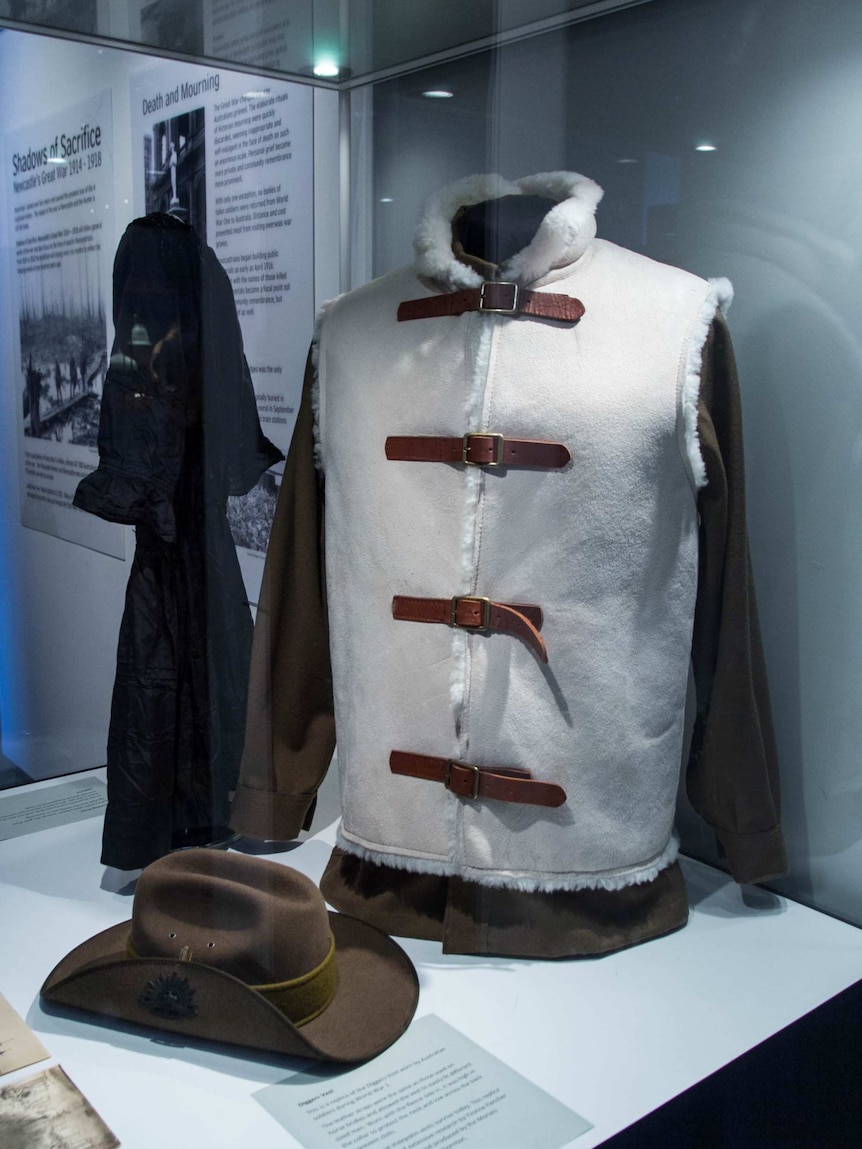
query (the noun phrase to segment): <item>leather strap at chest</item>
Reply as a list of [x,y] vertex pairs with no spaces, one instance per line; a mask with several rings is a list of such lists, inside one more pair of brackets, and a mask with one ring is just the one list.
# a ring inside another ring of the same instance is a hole
[[397,317],[399,322],[425,318],[456,316],[472,311],[555,320],[575,324],[585,313],[584,303],[572,296],[521,289],[515,282],[484,282],[480,287],[404,301],[398,306]]
[[571,460],[571,454],[564,444],[552,441],[509,438],[497,433],[472,432],[459,437],[429,436],[388,436],[384,445],[387,460],[448,463],[462,463],[469,466],[500,467],[507,466],[552,470],[563,469]]
[[396,750],[390,753],[390,771],[395,774],[443,783],[446,788],[462,797],[473,799],[484,798],[513,803],[558,807],[566,801],[566,793],[560,785],[533,779],[529,770],[514,767],[478,766],[448,759]]
[[438,599],[396,595],[392,601],[392,614],[395,619],[415,622],[444,624],[478,632],[493,630],[507,632],[519,638],[534,650],[542,662],[548,662],[547,648],[539,632],[543,618],[541,607],[533,604],[510,604],[495,602],[483,596],[456,596],[452,598]]

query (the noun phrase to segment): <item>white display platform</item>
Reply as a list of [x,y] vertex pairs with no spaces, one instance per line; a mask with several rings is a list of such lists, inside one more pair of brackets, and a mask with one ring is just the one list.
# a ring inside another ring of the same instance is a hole
[[[857,981],[862,969],[862,930],[761,890],[740,891],[722,872],[684,860],[693,911],[687,928],[673,935],[600,959],[554,962],[444,956],[438,944],[412,940],[402,942],[417,968],[422,989],[417,1014],[435,1013],[593,1123],[595,1128],[570,1144],[585,1149],[602,1142]],[[43,1013],[38,1000],[39,986],[57,961],[85,938],[131,915],[132,897],[116,889],[118,874],[99,865],[101,818],[97,818],[0,842],[0,991],[26,1020],[128,1149],[235,1149],[236,1145],[289,1148],[298,1144],[250,1097],[257,1089],[287,1077],[300,1062],[233,1052],[228,1046],[185,1045],[176,1037]],[[333,826],[276,858],[319,880],[334,840]],[[55,1063],[45,1062],[0,1079],[3,1086]]]

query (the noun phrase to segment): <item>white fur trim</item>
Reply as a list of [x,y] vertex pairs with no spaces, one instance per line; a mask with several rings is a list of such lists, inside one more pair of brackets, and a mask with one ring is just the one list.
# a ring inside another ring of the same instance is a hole
[[324,470],[322,455],[320,416],[320,389],[319,368],[321,324],[329,309],[343,296],[339,295],[322,304],[317,314],[311,346],[311,359],[313,375],[311,390],[311,400],[313,415],[314,460],[317,470]]
[[710,286],[695,320],[688,348],[681,397],[685,450],[696,488],[700,489],[707,484],[706,469],[701,450],[697,424],[702,365],[702,353],[717,309],[725,313],[733,300],[733,286],[727,278],[719,278],[708,281]]
[[717,298],[718,307],[724,316],[727,314],[732,304],[734,297],[734,289],[730,280],[725,277],[709,278],[708,281],[715,291]]
[[366,846],[346,837],[339,826],[336,835],[336,844],[344,852],[373,863],[404,871],[450,877],[456,876],[489,888],[514,889],[530,893],[599,889],[612,891],[652,881],[677,859],[680,844],[673,834],[665,848],[659,855],[639,866],[598,873],[568,874],[564,876],[544,878],[512,872],[489,872],[469,867],[459,868],[449,861],[391,852]]
[[603,195],[602,189],[591,179],[570,171],[539,174],[511,182],[496,174],[473,175],[450,184],[427,199],[417,225],[414,238],[415,267],[418,274],[440,282],[448,289],[480,286],[482,278],[477,271],[456,259],[452,250],[451,221],[460,207],[508,195],[545,195],[558,201],[542,221],[531,242],[500,268],[501,278],[523,284],[533,283],[552,269],[570,264],[582,255],[596,234],[595,210]]

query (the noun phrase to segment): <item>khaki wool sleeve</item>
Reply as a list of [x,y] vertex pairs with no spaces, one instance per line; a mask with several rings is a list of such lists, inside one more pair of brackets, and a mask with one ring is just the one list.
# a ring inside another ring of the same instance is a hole
[[312,398],[313,367],[309,355],[300,407],[279,494],[264,570],[252,648],[245,741],[240,777],[231,813],[231,826],[244,835],[261,840],[291,840],[310,825],[319,788],[330,763],[336,745],[325,580],[324,543],[324,480],[315,466]]
[[686,780],[690,802],[714,831],[736,882],[745,883],[766,880],[787,873],[787,858],[780,822],[778,757],[751,569],[746,522],[741,407],[737,371],[729,332],[723,318],[716,316],[704,348],[698,422],[698,430],[707,479],[698,499],[700,519],[699,575],[692,652],[697,708]]

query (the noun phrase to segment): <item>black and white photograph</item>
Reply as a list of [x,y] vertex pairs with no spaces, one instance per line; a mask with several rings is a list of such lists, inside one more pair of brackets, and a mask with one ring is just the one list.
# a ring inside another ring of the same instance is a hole
[[175,51],[198,55],[203,52],[203,14],[200,0],[155,0],[143,5],[140,12],[140,33],[142,42],[158,47],[166,47]]
[[118,557],[125,555],[124,533],[118,524],[92,520],[72,505],[77,482],[94,467],[111,335],[110,279],[113,242],[113,113],[109,88],[38,121],[25,124],[5,134],[7,226],[14,237],[15,278],[6,294],[13,318],[4,382],[13,399],[19,447],[20,512],[22,525]]
[[59,1065],[0,1089],[0,1142],[4,1149],[118,1149],[120,1142]]
[[27,23],[50,26],[80,33],[93,34],[98,32],[97,0],[0,0],[0,16]]
[[264,474],[253,488],[244,496],[228,497],[227,517],[234,543],[239,548],[263,555],[266,551],[282,475],[269,471]]
[[155,124],[143,137],[146,212],[169,212],[191,225],[202,240],[206,242],[206,181],[205,109],[200,107]]
[[94,254],[66,258],[57,269],[35,271],[20,277],[19,329],[20,333],[23,426],[25,437],[96,447],[102,389],[107,365],[107,339],[99,260]]

